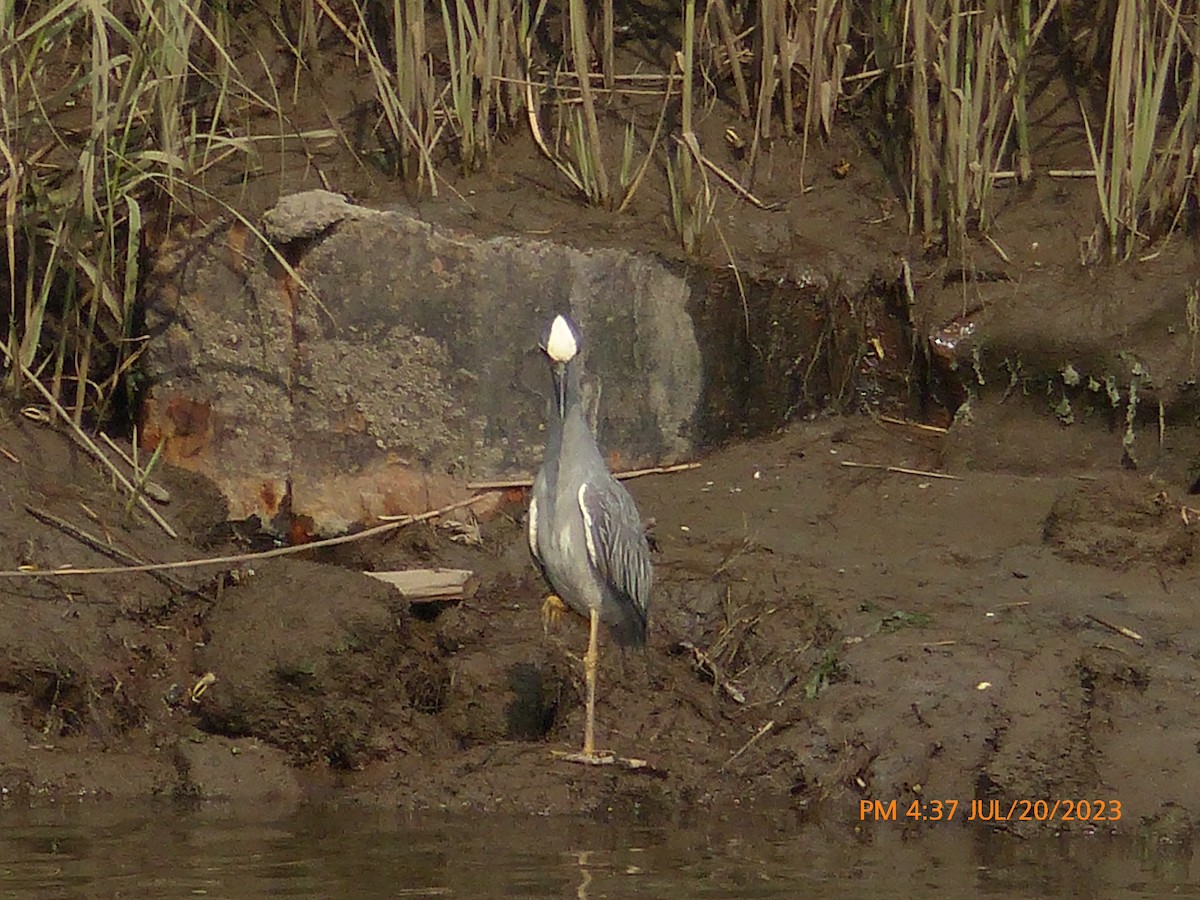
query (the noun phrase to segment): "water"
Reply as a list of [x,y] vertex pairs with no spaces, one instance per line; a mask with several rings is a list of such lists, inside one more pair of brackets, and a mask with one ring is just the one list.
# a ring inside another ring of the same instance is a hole
[[1200,856],[1183,847],[1164,848],[1099,834],[1018,839],[959,824],[907,834],[896,823],[876,824],[858,834],[850,821],[801,826],[793,816],[736,812],[657,825],[577,819],[472,815],[423,817],[334,807],[315,807],[285,814],[224,808],[139,807],[81,804],[30,810],[0,806],[0,898],[407,897],[753,898],[909,896],[990,897],[1063,896],[1128,898],[1200,893]]

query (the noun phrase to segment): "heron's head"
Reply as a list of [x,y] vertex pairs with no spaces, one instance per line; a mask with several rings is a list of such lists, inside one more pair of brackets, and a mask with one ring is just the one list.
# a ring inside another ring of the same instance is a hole
[[556,408],[560,416],[565,414],[569,380],[567,370],[568,366],[576,357],[579,351],[580,341],[579,333],[571,321],[565,316],[560,314],[555,317],[542,346],[551,363]]

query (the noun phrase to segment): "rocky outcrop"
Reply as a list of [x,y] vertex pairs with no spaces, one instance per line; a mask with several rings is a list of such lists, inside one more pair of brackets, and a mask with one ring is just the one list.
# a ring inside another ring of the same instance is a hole
[[582,251],[552,242],[508,237],[485,239],[435,228],[403,212],[379,212],[351,205],[338,195],[316,192],[290,198],[265,216],[261,231],[243,220],[219,224],[161,256],[147,303],[148,346],[144,364],[150,381],[143,417],[143,440],[162,449],[166,460],[204,473],[222,488],[235,519],[256,515],[279,532],[333,533],[380,514],[421,512],[464,495],[466,481],[528,475],[540,461],[546,373],[536,342],[554,312],[569,311],[585,331],[589,369],[602,386],[598,427],[602,443],[615,466],[679,461],[696,451],[704,380],[699,342],[689,309],[693,291],[684,279],[653,257],[617,250]]

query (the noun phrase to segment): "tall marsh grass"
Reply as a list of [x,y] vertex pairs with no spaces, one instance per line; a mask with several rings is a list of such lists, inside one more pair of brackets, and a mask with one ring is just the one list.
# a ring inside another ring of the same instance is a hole
[[[1197,27],[1195,7],[1180,0],[1116,0],[1103,124],[1095,131],[1085,106],[1082,110],[1095,172],[1099,207],[1110,253],[1115,258],[1128,258],[1136,248],[1177,219],[1194,188],[1197,163],[1197,109],[1200,104],[1200,71],[1197,67]],[[1174,107],[1168,117],[1168,103]]]
[[140,345],[132,331],[146,210],[175,195],[180,179],[199,163],[204,138],[193,120],[191,53],[201,24],[196,0],[167,6],[139,0],[120,18],[105,3],[65,1],[19,18],[8,4],[0,28],[0,64],[5,76],[0,93],[0,152],[6,161],[3,283],[7,293],[7,327],[0,350],[6,364],[5,385],[18,393],[27,377],[39,378],[79,423],[86,409],[105,412]]
[[135,330],[142,257],[200,193],[202,174],[221,161],[253,154],[253,138],[233,125],[248,109],[277,115],[277,105],[263,97],[229,54],[230,36],[236,26],[224,5],[188,0],[165,4],[152,0],[131,0],[119,9],[100,0],[61,0],[52,4],[0,4],[0,158],[4,163],[0,188],[5,209],[0,283],[4,305],[0,350],[4,389],[21,396],[29,378],[38,379],[78,425],[87,414],[99,420],[111,414],[144,343]]
[[[524,129],[580,201],[623,213],[651,172],[666,190],[670,223],[688,252],[699,252],[719,194],[729,189],[745,199],[757,161],[774,140],[795,141],[802,151],[795,191],[822,187],[808,162],[814,145],[849,127],[874,134],[874,148],[906,202],[912,231],[956,254],[991,226],[998,177],[1040,178],[1032,117],[1050,57],[1063,52],[1075,62],[1072,70],[1095,175],[1099,221],[1112,258],[1121,259],[1193,218],[1197,205],[1200,18],[1193,0],[765,0],[753,4],[711,0],[631,7],[604,0],[279,0],[277,17],[257,5],[218,0],[37,0],[0,2],[0,206],[4,211],[0,274],[0,358],[4,388],[19,395],[30,377],[50,388],[76,421],[109,414],[143,345],[136,329],[139,286],[145,253],[205,190],[204,174],[233,158],[253,170],[257,141],[296,139],[285,105],[302,105],[301,75],[324,60],[352,66],[371,93],[364,130],[333,122],[321,134],[339,137],[358,158],[435,195],[446,179],[485,167],[502,135]],[[719,104],[746,123],[739,172],[714,167],[698,123]],[[260,43],[248,36],[247,17],[267,18],[292,65],[287,86]],[[657,90],[658,118],[618,116],[618,96]],[[644,68],[651,49],[666,43],[655,70]]]
[[[914,194],[919,200],[924,236],[930,239],[936,223],[951,255],[961,254],[971,228],[987,231],[995,173],[1000,167],[1007,149],[1014,116],[1013,92],[1016,80],[1002,50],[1004,23],[1001,0],[986,0],[982,5],[961,0],[913,0],[913,27],[918,37],[912,65],[925,76],[914,84],[912,105],[921,117],[913,152],[923,162],[913,168]],[[936,81],[935,101],[930,102],[929,82]]]

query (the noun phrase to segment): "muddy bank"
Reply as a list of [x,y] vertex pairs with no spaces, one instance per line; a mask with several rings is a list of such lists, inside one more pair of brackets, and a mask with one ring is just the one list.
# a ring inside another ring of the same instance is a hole
[[[1190,829],[1199,795],[1196,567],[1190,498],[1144,474],[1121,469],[1116,452],[1082,470],[1069,451],[1081,441],[1111,447],[1120,438],[1083,426],[1055,431],[1036,473],[1017,438],[1029,424],[1008,418],[1003,431],[973,425],[951,438],[861,418],[827,418],[712,455],[699,470],[632,483],[644,516],[655,518],[657,585],[648,651],[643,654],[602,653],[598,729],[605,747],[651,763],[645,770],[588,769],[551,760],[551,749],[573,747],[581,738],[583,622],[571,619],[546,636],[538,613],[542,589],[527,558],[518,497],[467,546],[428,524],[300,559],[176,571],[174,585],[144,574],[0,580],[0,785],[9,799],[54,795],[300,798],[337,796],[387,806],[541,811],[675,809],[769,799],[808,809],[823,802],[849,816],[861,799],[1100,799],[1121,801],[1123,818],[1097,827],[1125,829],[1162,818],[1177,833]],[[211,487],[175,472],[163,476],[188,539],[176,542],[124,506],[92,464],[50,429],[10,417],[1,424],[0,550],[5,566],[105,565],[111,561],[29,510],[48,513],[142,559],[160,561],[250,549],[239,529],[226,526]],[[466,602],[411,606],[356,569],[430,565],[474,568],[481,588]],[[866,463],[929,470],[987,451],[988,465],[952,465],[953,481],[843,464]]]

